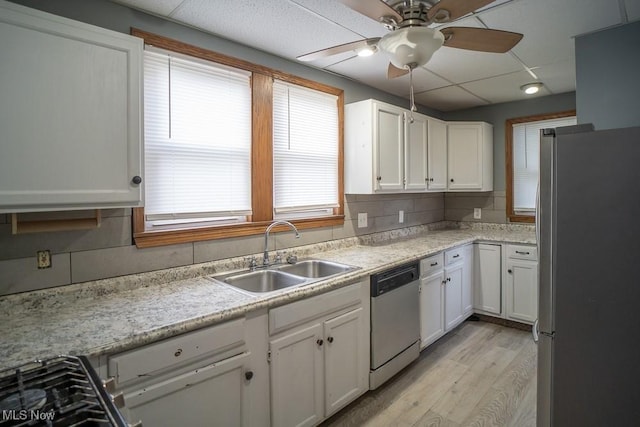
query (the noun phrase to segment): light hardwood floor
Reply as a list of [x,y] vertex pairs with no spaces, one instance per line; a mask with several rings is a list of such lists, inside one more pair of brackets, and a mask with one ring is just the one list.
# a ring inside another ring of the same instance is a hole
[[380,388],[369,392],[325,422],[322,426],[444,426],[448,427],[471,426],[505,426],[522,427],[535,426],[537,349],[529,332],[480,321],[465,321],[464,323],[422,352],[419,359]]

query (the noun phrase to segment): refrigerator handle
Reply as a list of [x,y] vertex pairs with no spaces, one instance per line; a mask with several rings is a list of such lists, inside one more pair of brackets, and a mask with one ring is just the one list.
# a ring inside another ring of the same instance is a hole
[[[540,181],[538,178],[538,183],[536,191],[535,219],[536,246],[538,257],[540,256],[540,229],[539,224],[540,204]],[[537,343],[538,341],[538,319],[536,319],[532,328],[532,333],[534,342]],[[538,278],[539,276],[539,270],[538,272]],[[538,286],[539,289],[539,283]]]
[[535,343],[538,343],[539,337],[538,324],[538,320],[537,318],[532,327],[532,331],[533,339]]

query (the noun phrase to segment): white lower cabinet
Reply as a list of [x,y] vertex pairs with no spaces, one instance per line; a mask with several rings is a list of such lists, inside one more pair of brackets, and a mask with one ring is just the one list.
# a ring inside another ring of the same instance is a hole
[[449,265],[445,268],[445,279],[444,291],[445,307],[444,312],[445,322],[445,331],[450,330],[463,321],[462,299],[463,279],[463,262],[456,262],[455,264]]
[[474,305],[474,310],[482,314],[497,315],[502,315],[502,291],[501,268],[501,244],[491,244],[477,243],[473,245],[475,250],[474,258],[475,270]]
[[[269,383],[267,361],[257,355],[266,353],[266,331],[267,317],[264,313],[250,320],[243,318],[184,334],[126,352],[108,357],[107,375],[114,378],[117,390],[124,394],[126,407],[125,414],[130,422],[142,421],[143,425],[156,426],[169,425],[192,426],[217,425],[242,426],[269,425],[268,387]],[[265,337],[254,342],[250,339],[261,336]]]
[[531,246],[507,245],[507,256],[505,281],[506,307],[506,318],[530,324],[533,324],[538,316],[538,268],[536,248]]
[[368,280],[344,288],[274,309],[270,311],[270,329],[272,336],[270,340],[271,398],[272,426],[312,426],[318,424],[368,390],[369,354],[369,297]]
[[444,334],[444,315],[443,311],[444,301],[444,286],[443,253],[421,260],[420,269],[421,273],[420,286],[420,323],[421,349],[425,348],[429,345],[434,342]]

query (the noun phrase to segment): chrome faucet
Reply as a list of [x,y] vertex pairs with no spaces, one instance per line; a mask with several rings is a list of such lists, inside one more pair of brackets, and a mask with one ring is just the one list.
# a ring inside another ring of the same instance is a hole
[[279,225],[288,225],[291,229],[295,231],[295,238],[299,238],[300,235],[297,229],[291,222],[283,220],[278,220],[273,222],[266,228],[265,233],[264,247],[263,260],[263,266],[269,266],[268,243],[269,233],[274,226]]

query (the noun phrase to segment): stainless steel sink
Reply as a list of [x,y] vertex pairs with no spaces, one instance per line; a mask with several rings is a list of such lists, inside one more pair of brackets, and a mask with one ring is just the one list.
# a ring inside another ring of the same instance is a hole
[[306,261],[301,261],[295,264],[287,265],[278,268],[278,271],[282,271],[299,276],[310,278],[323,278],[343,273],[354,270],[355,267],[343,264],[321,260],[304,260]]
[[358,269],[358,267],[322,260],[304,260],[294,264],[276,265],[263,270],[236,272],[213,277],[213,279],[231,286],[241,291],[245,291],[251,294],[261,294],[278,291],[283,289],[310,284],[332,276],[336,276],[342,274]]
[[261,293],[270,292],[302,284],[308,280],[306,278],[275,270],[261,270],[245,273],[241,273],[232,275],[225,277],[216,277],[216,279],[226,283],[237,288],[254,293]]

